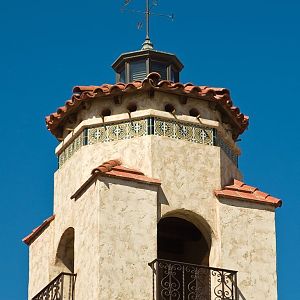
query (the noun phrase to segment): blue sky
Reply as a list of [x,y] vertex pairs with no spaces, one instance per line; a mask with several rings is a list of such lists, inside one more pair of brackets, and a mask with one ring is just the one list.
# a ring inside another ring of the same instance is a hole
[[[74,85],[114,83],[114,74],[110,66],[119,53],[139,49],[145,33],[136,29],[136,23],[142,19],[139,15],[123,14],[119,11],[123,1],[80,0],[50,1],[33,0],[29,1],[12,0],[2,1],[0,11],[0,83],[2,110],[0,121],[1,141],[0,177],[1,183],[1,235],[3,244],[0,251],[2,273],[0,273],[1,299],[14,300],[26,299],[28,275],[28,249],[20,240],[52,213],[53,198],[53,176],[57,163],[54,151],[57,141],[45,128],[44,116],[54,111],[69,98]],[[234,102],[242,111],[250,116],[250,127],[242,136],[240,166],[246,182],[283,199],[285,205],[276,212],[278,263],[279,300],[298,299],[300,292],[300,286],[296,280],[300,266],[299,254],[300,242],[300,201],[296,190],[300,181],[299,148],[299,126],[298,115],[300,107],[299,95],[300,45],[300,2],[296,0],[208,1],[162,1],[156,11],[176,14],[175,22],[171,22],[165,18],[153,18],[152,37],[156,49],[176,53],[185,65],[181,78],[183,82],[229,88]],[[136,0],[131,4],[137,8],[143,8],[144,0]]]

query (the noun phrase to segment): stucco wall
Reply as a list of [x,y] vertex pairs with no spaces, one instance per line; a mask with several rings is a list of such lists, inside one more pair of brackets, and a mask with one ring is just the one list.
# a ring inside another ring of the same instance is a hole
[[162,183],[162,188],[166,203],[161,205],[161,215],[164,216],[172,214],[186,219],[193,222],[205,234],[208,239],[211,238],[212,248],[211,246],[210,264],[215,265],[219,260],[218,230],[216,214],[216,209],[217,201],[213,194],[213,190],[220,187],[221,182],[220,165],[220,148],[214,146],[193,144],[186,141],[177,141],[162,137],[153,137],[152,144],[152,176],[161,179]]
[[99,280],[99,265],[100,261],[99,252],[99,244],[100,238],[99,233],[100,229],[99,224],[99,212],[100,206],[99,187],[97,183],[93,183],[85,192],[82,196],[75,201],[70,199],[67,200],[75,205],[73,206],[74,214],[74,218],[73,222],[75,231],[74,256],[74,271],[77,275],[75,289],[76,300],[93,299],[99,299],[99,289],[97,288]]
[[220,217],[221,241],[221,256],[220,267],[236,270],[238,271],[238,283],[240,299],[253,300],[261,299],[276,300],[277,296],[276,256],[275,224],[274,215],[274,209],[270,206],[230,200],[229,199],[220,201],[220,209],[219,213]]
[[45,230],[44,230],[42,234],[35,239],[32,243],[29,248],[29,275],[28,296],[30,300],[34,296],[43,288],[50,282],[51,274],[50,262],[53,255],[53,242],[52,238],[53,236],[54,220]]
[[[99,255],[100,259],[99,278],[99,283],[98,288],[100,292],[99,299],[103,300],[112,299],[120,300],[129,299],[134,300],[147,299],[151,299],[152,293],[152,271],[147,264],[156,258],[156,230],[157,208],[157,186],[150,186],[138,183],[131,183],[118,180],[111,180],[107,179],[100,185],[100,213],[99,217],[100,231],[100,244]],[[83,300],[87,298],[78,298]]]

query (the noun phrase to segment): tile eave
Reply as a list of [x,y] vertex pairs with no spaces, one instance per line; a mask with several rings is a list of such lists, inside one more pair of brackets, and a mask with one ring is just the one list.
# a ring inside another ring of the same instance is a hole
[[42,231],[44,229],[55,219],[55,215],[53,215],[51,216],[45,220],[44,220],[42,224],[37,227],[33,229],[31,233],[22,239],[22,242],[29,246],[33,241],[36,237],[37,238]]
[[215,196],[218,198],[224,199],[228,199],[244,201],[252,202],[260,204],[273,206],[276,208],[281,207],[282,205],[282,200],[272,197],[272,198],[277,200],[271,201],[265,200],[251,197],[247,197],[242,195],[232,195],[225,193],[221,190],[222,191],[215,191]]

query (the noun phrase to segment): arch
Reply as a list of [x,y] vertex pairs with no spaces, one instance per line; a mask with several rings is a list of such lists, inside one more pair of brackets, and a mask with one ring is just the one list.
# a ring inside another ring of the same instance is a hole
[[70,227],[66,229],[61,237],[57,250],[56,257],[56,265],[63,271],[74,273],[74,239],[75,233],[74,228]]
[[209,258],[212,240],[212,230],[206,221],[200,216],[192,211],[182,210],[176,210],[168,213],[163,216],[158,223],[157,231],[158,258],[201,265],[209,265]]

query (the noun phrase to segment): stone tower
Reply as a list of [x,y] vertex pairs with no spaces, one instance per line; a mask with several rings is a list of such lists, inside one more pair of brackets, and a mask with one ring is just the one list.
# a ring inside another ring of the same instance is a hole
[[280,200],[244,183],[238,167],[239,150],[236,141],[248,126],[248,118],[234,105],[227,89],[178,83],[183,66],[175,55],[155,50],[151,48],[123,54],[112,65],[116,73],[117,83],[98,86],[75,86],[71,99],[46,118],[47,129],[61,142],[55,150],[58,157],[58,169],[55,173],[54,213],[23,240],[29,247],[30,272],[29,277],[29,299],[124,300],[226,299],[277,300],[275,224],[274,219],[275,208],[281,206]]

